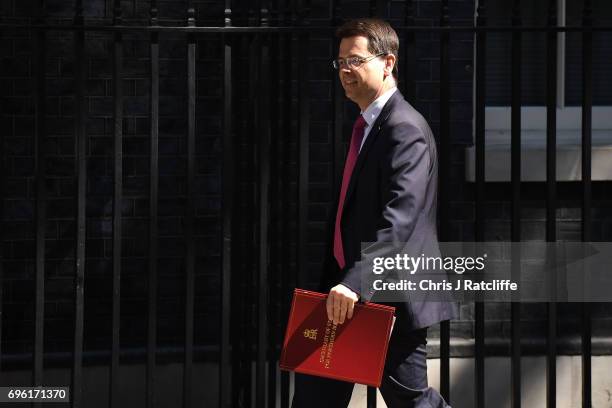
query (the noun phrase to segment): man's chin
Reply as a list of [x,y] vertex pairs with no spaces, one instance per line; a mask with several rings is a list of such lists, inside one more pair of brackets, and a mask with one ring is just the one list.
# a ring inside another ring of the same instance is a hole
[[351,91],[345,89],[345,96],[352,101],[355,102],[354,95]]

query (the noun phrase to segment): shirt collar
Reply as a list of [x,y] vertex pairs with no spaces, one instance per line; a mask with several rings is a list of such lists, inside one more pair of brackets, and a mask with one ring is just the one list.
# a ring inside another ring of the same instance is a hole
[[363,111],[361,113],[368,126],[372,126],[382,110],[384,106],[397,89],[397,87],[393,87],[381,95],[376,99]]

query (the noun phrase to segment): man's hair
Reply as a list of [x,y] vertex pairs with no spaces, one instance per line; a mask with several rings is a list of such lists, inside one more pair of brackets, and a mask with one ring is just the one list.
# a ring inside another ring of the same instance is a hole
[[380,53],[393,54],[396,56],[396,62],[392,71],[393,76],[397,82],[398,76],[397,62],[399,58],[398,52],[399,48],[399,39],[396,32],[386,21],[375,18],[361,18],[347,21],[336,30],[336,37],[341,40],[345,38],[356,36],[365,36],[368,40],[368,51],[375,55]]

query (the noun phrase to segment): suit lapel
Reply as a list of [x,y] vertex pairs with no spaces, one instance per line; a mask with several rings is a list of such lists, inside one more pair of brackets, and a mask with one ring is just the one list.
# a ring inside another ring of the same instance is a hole
[[370,148],[377,137],[383,125],[390,113],[397,100],[401,95],[399,89],[394,92],[394,93],[387,101],[373,125],[364,143],[358,156],[357,161],[353,170],[350,180],[345,199],[345,206],[349,201],[356,184],[359,173],[364,163]]

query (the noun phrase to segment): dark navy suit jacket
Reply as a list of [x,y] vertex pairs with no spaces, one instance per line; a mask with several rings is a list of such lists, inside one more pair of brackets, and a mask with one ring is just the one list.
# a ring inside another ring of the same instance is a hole
[[[396,245],[405,252],[416,255],[439,256],[436,222],[438,168],[436,144],[432,133],[425,119],[404,98],[397,89],[386,103],[371,129],[361,149],[348,186],[341,222],[346,265],[341,271],[333,255],[333,233],[338,198],[333,206],[328,224],[328,244],[320,290],[327,291],[338,283],[344,284],[360,295],[360,301],[376,301],[375,292],[371,290],[362,291],[362,276],[373,273],[371,259]],[[458,317],[458,308],[455,302],[428,301],[420,298],[396,303],[396,329],[409,331]],[[362,252],[362,242],[371,245]]]

